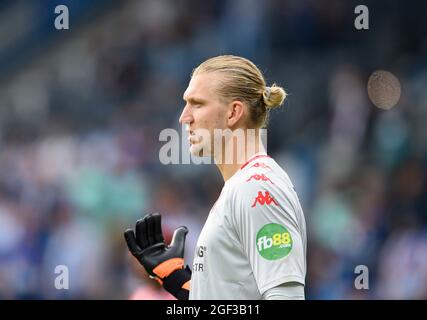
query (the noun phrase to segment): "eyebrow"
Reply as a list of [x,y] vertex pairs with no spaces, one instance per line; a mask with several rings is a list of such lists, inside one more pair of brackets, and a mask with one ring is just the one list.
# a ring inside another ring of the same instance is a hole
[[183,100],[189,102],[191,104],[202,104],[206,102],[205,100],[198,98],[194,97],[190,97],[187,99],[186,100],[184,96],[183,95]]

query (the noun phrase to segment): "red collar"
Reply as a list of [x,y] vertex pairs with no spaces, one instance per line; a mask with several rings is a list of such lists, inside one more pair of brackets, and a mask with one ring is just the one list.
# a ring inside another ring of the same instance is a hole
[[261,158],[267,157],[269,158],[271,157],[265,154],[261,155],[258,155],[254,156],[246,161],[247,162],[243,164],[240,168],[241,171],[244,167],[245,167],[251,162],[256,159]]

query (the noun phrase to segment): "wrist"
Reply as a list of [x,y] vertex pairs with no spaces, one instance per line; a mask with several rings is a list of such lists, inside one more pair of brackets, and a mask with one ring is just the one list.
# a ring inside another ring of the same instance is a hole
[[184,259],[182,258],[171,258],[161,263],[153,269],[153,272],[155,276],[163,281],[166,278],[176,271],[184,268]]
[[176,270],[167,277],[163,279],[163,285],[164,289],[176,297],[181,300],[182,293],[183,294],[188,296],[189,289],[191,277],[191,269],[187,266],[182,269]]

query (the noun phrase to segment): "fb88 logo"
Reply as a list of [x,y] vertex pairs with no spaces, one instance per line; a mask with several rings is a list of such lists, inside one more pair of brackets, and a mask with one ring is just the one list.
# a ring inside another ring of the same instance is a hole
[[257,235],[256,242],[257,249],[260,255],[266,259],[271,260],[279,259],[288,255],[292,248],[292,239],[291,235],[285,227],[281,225],[274,223],[269,223],[271,224],[264,225],[259,231]]
[[270,238],[266,236],[260,237],[257,244],[258,246],[258,250],[261,251],[265,249],[271,248],[273,246],[279,246],[282,248],[289,246],[291,241],[290,234],[288,233],[276,233]]

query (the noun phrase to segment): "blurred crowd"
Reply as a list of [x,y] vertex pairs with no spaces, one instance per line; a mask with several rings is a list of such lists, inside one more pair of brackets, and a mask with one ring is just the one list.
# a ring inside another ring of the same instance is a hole
[[[357,31],[353,26],[355,1],[273,0],[224,0],[216,1],[128,0],[104,7],[100,1],[88,18],[75,25],[70,20],[70,30],[53,32],[37,41],[38,50],[22,53],[13,70],[0,75],[0,299],[49,299],[171,299],[132,259],[125,245],[122,232],[146,213],[161,212],[167,242],[177,226],[186,225],[190,230],[186,247],[186,262],[191,266],[196,240],[211,207],[220,193],[223,182],[214,165],[162,165],[158,157],[162,143],[158,135],[165,127],[180,130],[178,119],[183,106],[182,96],[193,68],[208,57],[223,54],[242,55],[255,61],[265,73],[268,83],[277,82],[290,93],[283,108],[271,114],[268,132],[268,152],[287,171],[294,183],[306,216],[308,235],[306,299],[427,299],[427,139],[427,59],[427,3],[418,0],[410,4],[392,0],[388,6],[366,0],[370,13],[370,30]],[[398,104],[390,110],[377,109],[370,101],[366,90],[369,74],[378,69],[389,70],[399,79],[403,91]],[[69,269],[69,290],[57,290],[55,267],[63,264]],[[356,290],[356,266],[365,265],[369,271],[369,289]],[[22,0],[0,6],[0,14],[14,6],[23,6]],[[19,33],[0,32],[1,38],[18,37]],[[45,19],[53,12],[44,12],[39,19]],[[51,5],[58,1],[45,1]]]

